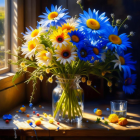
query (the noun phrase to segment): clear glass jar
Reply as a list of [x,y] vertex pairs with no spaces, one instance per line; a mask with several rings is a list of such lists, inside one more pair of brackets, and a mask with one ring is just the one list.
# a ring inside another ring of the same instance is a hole
[[110,102],[111,106],[111,114],[118,114],[116,115],[120,118],[121,117],[126,117],[127,111],[127,101],[123,100],[114,100]]
[[56,121],[67,122],[77,122],[82,120],[82,115],[84,108],[84,103],[83,105],[84,99],[84,94],[83,90],[80,86],[79,83],[81,82],[80,79],[82,77],[78,76],[75,76],[71,79],[59,78],[57,77],[56,83],[57,81],[57,85],[54,89],[52,95],[52,106],[53,116]]

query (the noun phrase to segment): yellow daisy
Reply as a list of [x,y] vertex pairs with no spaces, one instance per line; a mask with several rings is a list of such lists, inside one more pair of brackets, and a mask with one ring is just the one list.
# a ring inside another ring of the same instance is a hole
[[48,80],[51,84],[53,82],[53,78],[51,77],[49,77]]
[[61,49],[59,46],[57,49],[56,51],[55,49],[56,55],[53,56],[56,56],[57,60],[58,62],[59,60],[61,64],[62,63],[65,65],[66,62],[71,63],[72,60],[75,61],[77,53],[76,51],[75,53],[75,48],[73,47],[69,44],[65,45],[67,46],[63,45],[62,45]]
[[36,58],[38,62],[38,63],[42,63],[44,65],[48,66],[50,62],[52,59],[52,54],[49,52],[45,50],[42,51],[38,53],[37,52]]
[[50,71],[47,67],[46,72],[48,75],[50,72]]
[[20,65],[21,67],[25,67],[25,63],[23,62],[21,62]]
[[62,47],[62,45],[67,45],[70,40],[69,36],[68,35],[66,30],[58,29],[58,31],[54,31],[52,35],[51,34],[50,39],[55,47]]
[[42,82],[43,79],[43,75],[40,75],[39,78]]

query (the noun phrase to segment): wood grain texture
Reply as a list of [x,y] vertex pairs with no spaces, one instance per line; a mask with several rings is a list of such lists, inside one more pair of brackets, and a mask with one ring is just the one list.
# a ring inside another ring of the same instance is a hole
[[[30,26],[35,29],[37,24],[37,16],[38,18],[37,12],[38,14],[37,10],[38,12],[37,8],[37,4],[40,3],[36,1],[38,0],[25,0],[24,3],[24,19],[25,27],[29,28],[29,26]],[[26,94],[26,102],[29,102],[30,100],[30,98],[33,88],[32,89],[33,83],[31,82],[28,84],[26,84],[26,90],[25,88]],[[40,99],[40,82],[39,79],[36,85],[36,89],[37,89],[35,93],[34,98],[32,102],[33,103],[37,103]],[[30,74],[26,73],[26,79],[25,77],[26,81],[30,76]],[[28,68],[28,71],[33,72],[34,69],[32,68]]]
[[[106,103],[102,100],[103,101],[99,101],[89,102],[85,104],[85,110],[83,114],[83,118],[82,122],[78,123],[72,123],[74,124],[68,123],[64,123],[60,122],[60,125],[57,125],[57,121],[52,124],[51,125],[48,121],[53,117],[49,117],[49,115],[46,119],[43,114],[43,112],[47,112],[45,113],[50,114],[52,113],[51,106],[51,104],[41,103],[39,104],[45,107],[43,108],[39,108],[39,106],[34,106],[37,110],[40,115],[39,117],[35,115],[32,114],[32,109],[27,106],[29,105],[26,105],[26,113],[18,113],[19,117],[18,119],[14,119],[10,121],[9,125],[5,124],[5,123],[0,117],[0,136],[2,135],[4,136],[8,131],[8,135],[13,135],[13,128],[17,126],[19,130],[17,130],[17,135],[22,136],[20,135],[31,136],[35,136],[34,130],[33,129],[26,121],[30,119],[33,123],[41,117],[45,118],[44,119],[41,123],[41,125],[36,127],[35,129],[37,133],[38,136],[62,137],[76,137],[76,136],[88,138],[89,137],[114,136],[118,137],[123,136],[127,136],[125,137],[131,136],[135,136],[140,137],[140,105],[135,106],[131,105],[128,106],[128,110],[127,115],[128,125],[126,126],[121,126],[116,123],[109,123],[109,125],[105,125],[103,120],[101,120],[100,124],[95,122],[97,118],[97,117],[102,118],[100,117],[104,116],[105,120],[108,121],[108,117],[110,113],[110,112],[105,109],[109,107],[109,103],[110,102]],[[93,109],[97,107],[102,110],[103,114],[102,116],[98,116],[94,114]],[[15,115],[15,113],[17,109],[18,111],[21,106],[17,106],[17,107],[10,111],[10,114]],[[29,118],[26,117],[26,114],[30,114]],[[58,126],[59,130],[57,131]]]
[[[54,140],[118,140],[118,137],[93,137],[87,136],[86,138],[84,137],[78,137],[80,136],[75,137],[71,136],[73,137],[66,137],[68,138],[64,137],[54,137]],[[119,137],[119,140],[131,140],[131,138],[129,137]]]
[[[12,83],[12,79],[14,75],[12,73],[12,76],[8,76],[5,78],[1,80],[0,81],[0,91],[10,87],[15,85]],[[25,81],[25,75],[21,75],[19,78],[18,77],[14,83],[17,84]],[[1,76],[0,75],[0,77],[1,77]]]
[[6,112],[10,110],[16,106],[21,103],[25,100],[25,85],[26,84],[22,83],[18,85],[17,84],[17,89],[16,87],[12,87],[7,89],[0,92],[0,116]]

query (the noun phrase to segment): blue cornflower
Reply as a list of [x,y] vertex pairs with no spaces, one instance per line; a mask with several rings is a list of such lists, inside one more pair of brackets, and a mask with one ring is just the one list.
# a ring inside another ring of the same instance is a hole
[[92,49],[85,44],[81,44],[77,46],[78,50],[77,53],[80,60],[87,61],[91,61],[93,54]]
[[102,13],[99,17],[98,12],[98,10],[97,12],[94,8],[93,13],[89,7],[88,12],[88,13],[85,11],[82,12],[85,14],[78,14],[80,15],[80,19],[79,17],[78,22],[79,24],[77,28],[79,28],[79,29],[84,31],[85,32],[91,33],[91,32],[95,34],[103,35],[105,32],[106,26],[108,26],[109,22],[108,23],[108,19],[109,18],[105,17],[105,13]]
[[138,63],[136,61],[132,61],[131,58],[131,56],[132,58],[131,53],[129,53],[125,55],[124,56],[124,52],[119,50],[120,49],[117,49],[117,53],[115,53],[115,57],[116,56],[118,60],[115,60],[111,61],[116,63],[114,66],[115,69],[118,65],[121,72],[121,68],[122,68],[124,72],[124,77],[126,77],[127,73],[130,77],[131,75],[131,70],[130,72],[131,69],[135,71],[136,70],[134,64]]
[[92,48],[93,53],[93,57],[92,61],[94,62],[96,60],[100,60],[104,61],[103,57],[102,59],[102,54],[107,51],[106,44],[107,44],[107,40],[102,38],[98,39],[97,41],[93,40],[91,40],[91,44],[88,46]]
[[110,42],[107,43],[107,47],[112,50],[113,48],[118,49],[118,48],[122,50],[127,50],[127,47],[131,48],[131,42],[128,41],[129,39],[125,33],[124,33],[120,35],[118,35],[118,29],[116,25],[114,28],[112,26],[108,26],[106,29],[106,34],[105,32],[104,37]]
[[22,107],[25,107],[23,104]]
[[41,27],[47,27],[51,25],[54,26],[62,26],[60,25],[66,23],[66,19],[70,17],[68,14],[69,13],[64,13],[68,10],[66,9],[62,9],[62,6],[61,6],[57,8],[57,6],[54,7],[54,5],[51,5],[51,12],[46,6],[46,13],[42,13],[45,15],[41,15],[38,17],[43,18],[39,23],[43,26]]
[[102,120],[104,120],[104,117],[102,117]]
[[82,32],[78,30],[73,30],[75,31],[71,31],[71,32],[67,34],[69,35],[71,39],[70,42],[74,43],[72,44],[75,45],[77,46],[79,44],[83,44],[85,41],[85,36]]
[[17,112],[21,113],[23,111],[20,110]]
[[134,85],[136,80],[136,74],[132,74],[131,76],[126,75],[128,76],[124,76],[123,90],[125,93],[131,94],[135,91],[133,90],[136,89],[136,85]]

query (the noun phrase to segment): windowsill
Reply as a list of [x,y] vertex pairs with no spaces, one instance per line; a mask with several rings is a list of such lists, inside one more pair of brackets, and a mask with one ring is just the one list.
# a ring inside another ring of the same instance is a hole
[[1,74],[0,77],[0,91],[11,87],[14,86],[14,83],[17,84],[18,84],[25,81],[25,75],[23,75],[16,79],[15,81],[16,82],[12,83],[12,79],[15,74],[16,73],[8,72],[7,73]]
[[9,72],[5,73],[0,75],[0,81],[10,77],[15,75],[15,73]]

